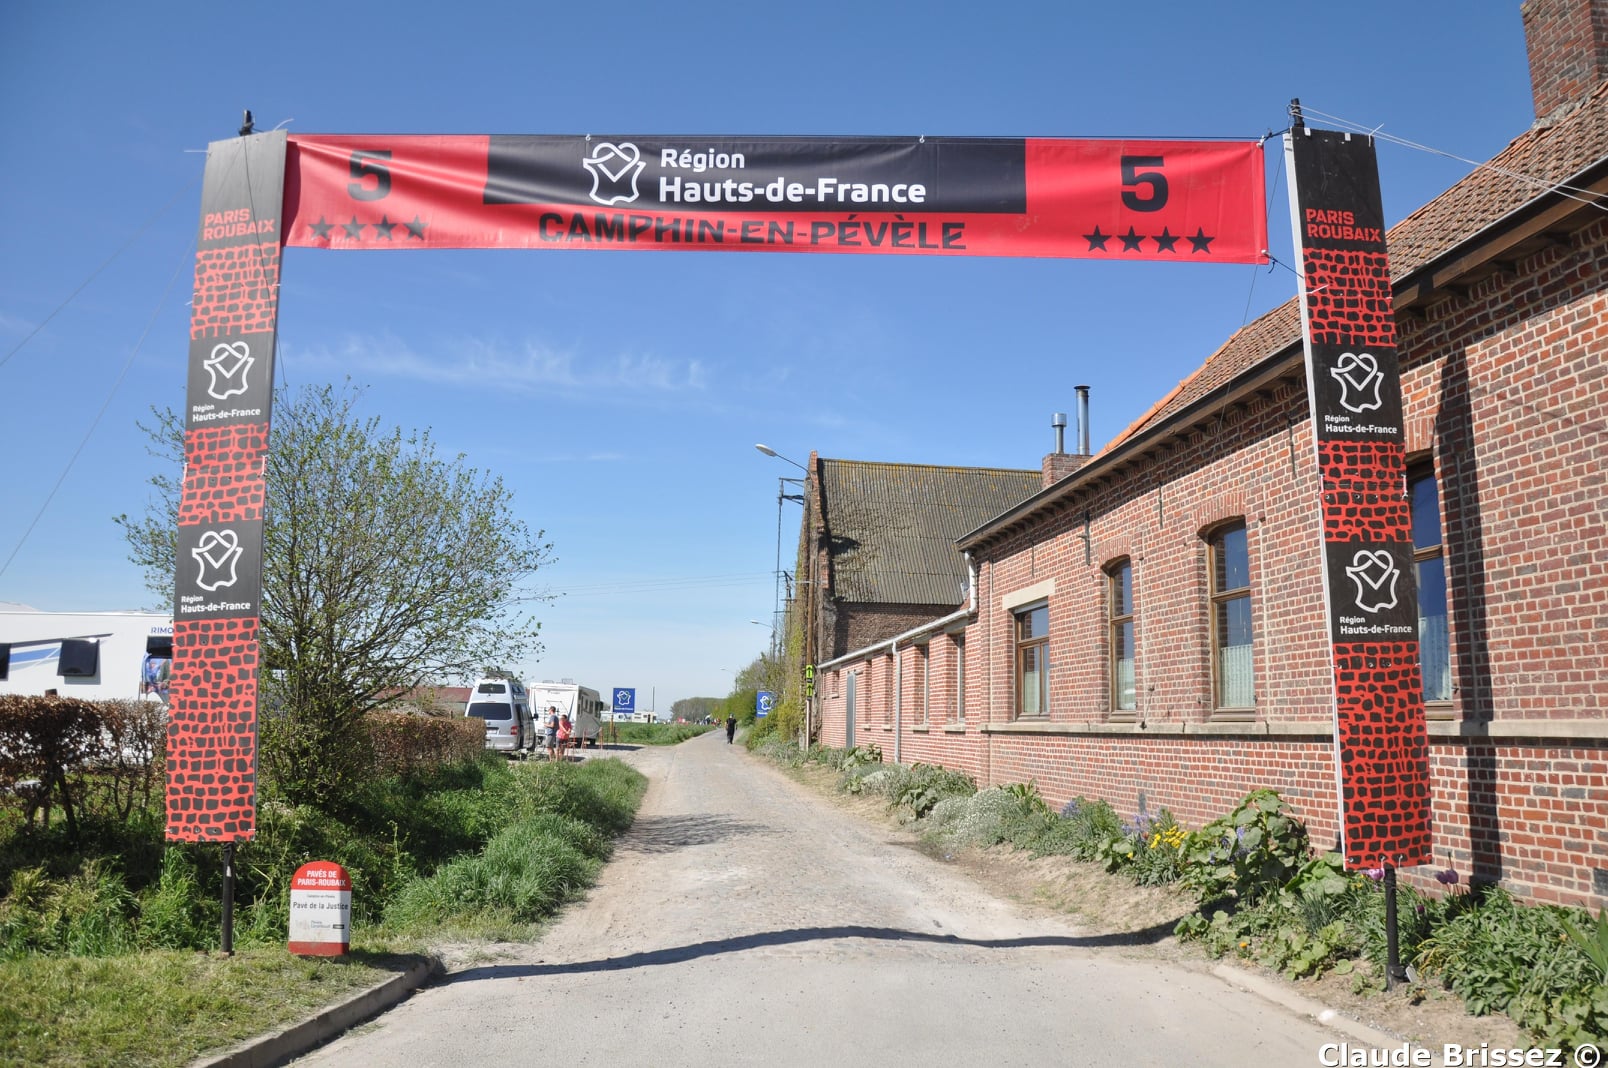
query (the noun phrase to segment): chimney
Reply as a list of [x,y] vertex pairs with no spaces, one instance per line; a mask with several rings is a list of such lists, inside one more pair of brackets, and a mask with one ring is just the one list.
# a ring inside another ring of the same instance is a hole
[[1073,455],[1065,452],[1065,429],[1067,425],[1067,414],[1058,412],[1052,415],[1052,424],[1055,434],[1055,451],[1043,457],[1041,469],[1041,487],[1046,488],[1072,474],[1087,462],[1087,455]]
[[1520,9],[1525,31],[1535,112],[1538,123],[1553,120],[1577,106],[1608,77],[1608,0],[1525,0]]
[[1089,393],[1090,387],[1086,385],[1079,385],[1075,387],[1078,398],[1078,416],[1079,454],[1086,458],[1090,455],[1089,400]]

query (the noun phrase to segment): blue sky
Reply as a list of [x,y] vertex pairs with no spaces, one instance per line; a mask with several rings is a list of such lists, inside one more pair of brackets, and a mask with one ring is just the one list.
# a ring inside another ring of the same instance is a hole
[[[0,600],[61,612],[169,606],[146,591],[111,516],[144,511],[155,464],[134,421],[183,399],[191,269],[205,144],[233,135],[247,106],[263,130],[283,124],[296,133],[835,134],[1254,138],[1284,129],[1291,96],[1314,110],[1472,160],[1490,158],[1533,121],[1518,0],[1188,3],[807,4],[95,4],[16,1],[0,6],[0,439],[7,465],[0,515]],[[1097,451],[1248,320],[1294,294],[1287,268],[1000,259],[577,251],[378,253],[289,250],[283,273],[278,375],[292,386],[350,378],[365,387],[364,410],[403,427],[429,427],[443,450],[504,476],[521,515],[554,542],[542,654],[528,675],[639,689],[639,707],[728,692],[733,673],[766,646],[773,602],[778,478],[799,472],[753,449],[761,441],[786,456],[1035,468],[1052,445],[1051,412],[1075,410],[1074,384],[1091,385],[1091,435]],[[1469,172],[1466,163],[1385,143],[1379,152],[1386,218],[1393,223]],[[1268,149],[1270,250],[1289,262],[1287,190],[1276,140]],[[799,512],[785,504],[783,566],[790,568]]]

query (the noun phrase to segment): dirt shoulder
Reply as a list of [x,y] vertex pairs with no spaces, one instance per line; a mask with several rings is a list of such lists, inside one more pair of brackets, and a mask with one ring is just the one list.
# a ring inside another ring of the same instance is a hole
[[1193,898],[1171,887],[1140,887],[1093,864],[1064,857],[1036,857],[1011,847],[947,850],[935,848],[912,829],[899,823],[881,798],[843,794],[836,789],[839,774],[816,764],[788,770],[791,777],[865,820],[883,827],[897,841],[956,867],[995,894],[1024,905],[1070,916],[1091,933],[1110,937],[1110,949],[1121,954],[1169,960],[1185,967],[1207,970],[1224,962],[1377,1030],[1439,1050],[1443,1044],[1527,1048],[1533,1044],[1507,1016],[1474,1017],[1465,1010],[1460,999],[1447,992],[1418,987],[1360,994],[1353,991],[1351,975],[1328,975],[1315,979],[1292,980],[1248,960],[1215,961],[1193,944],[1182,943],[1170,933],[1177,921],[1193,910]]

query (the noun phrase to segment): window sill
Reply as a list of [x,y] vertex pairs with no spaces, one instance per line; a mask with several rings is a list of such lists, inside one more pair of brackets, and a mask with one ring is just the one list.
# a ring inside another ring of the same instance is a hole
[[965,734],[968,726],[963,722],[960,722],[943,725],[942,730],[947,733]]

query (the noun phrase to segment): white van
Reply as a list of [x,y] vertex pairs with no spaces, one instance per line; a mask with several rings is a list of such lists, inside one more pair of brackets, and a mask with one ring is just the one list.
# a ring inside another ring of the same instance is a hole
[[488,678],[478,681],[472,689],[465,711],[466,717],[483,720],[485,727],[485,748],[519,754],[535,750],[539,743],[528,692],[518,679]]

